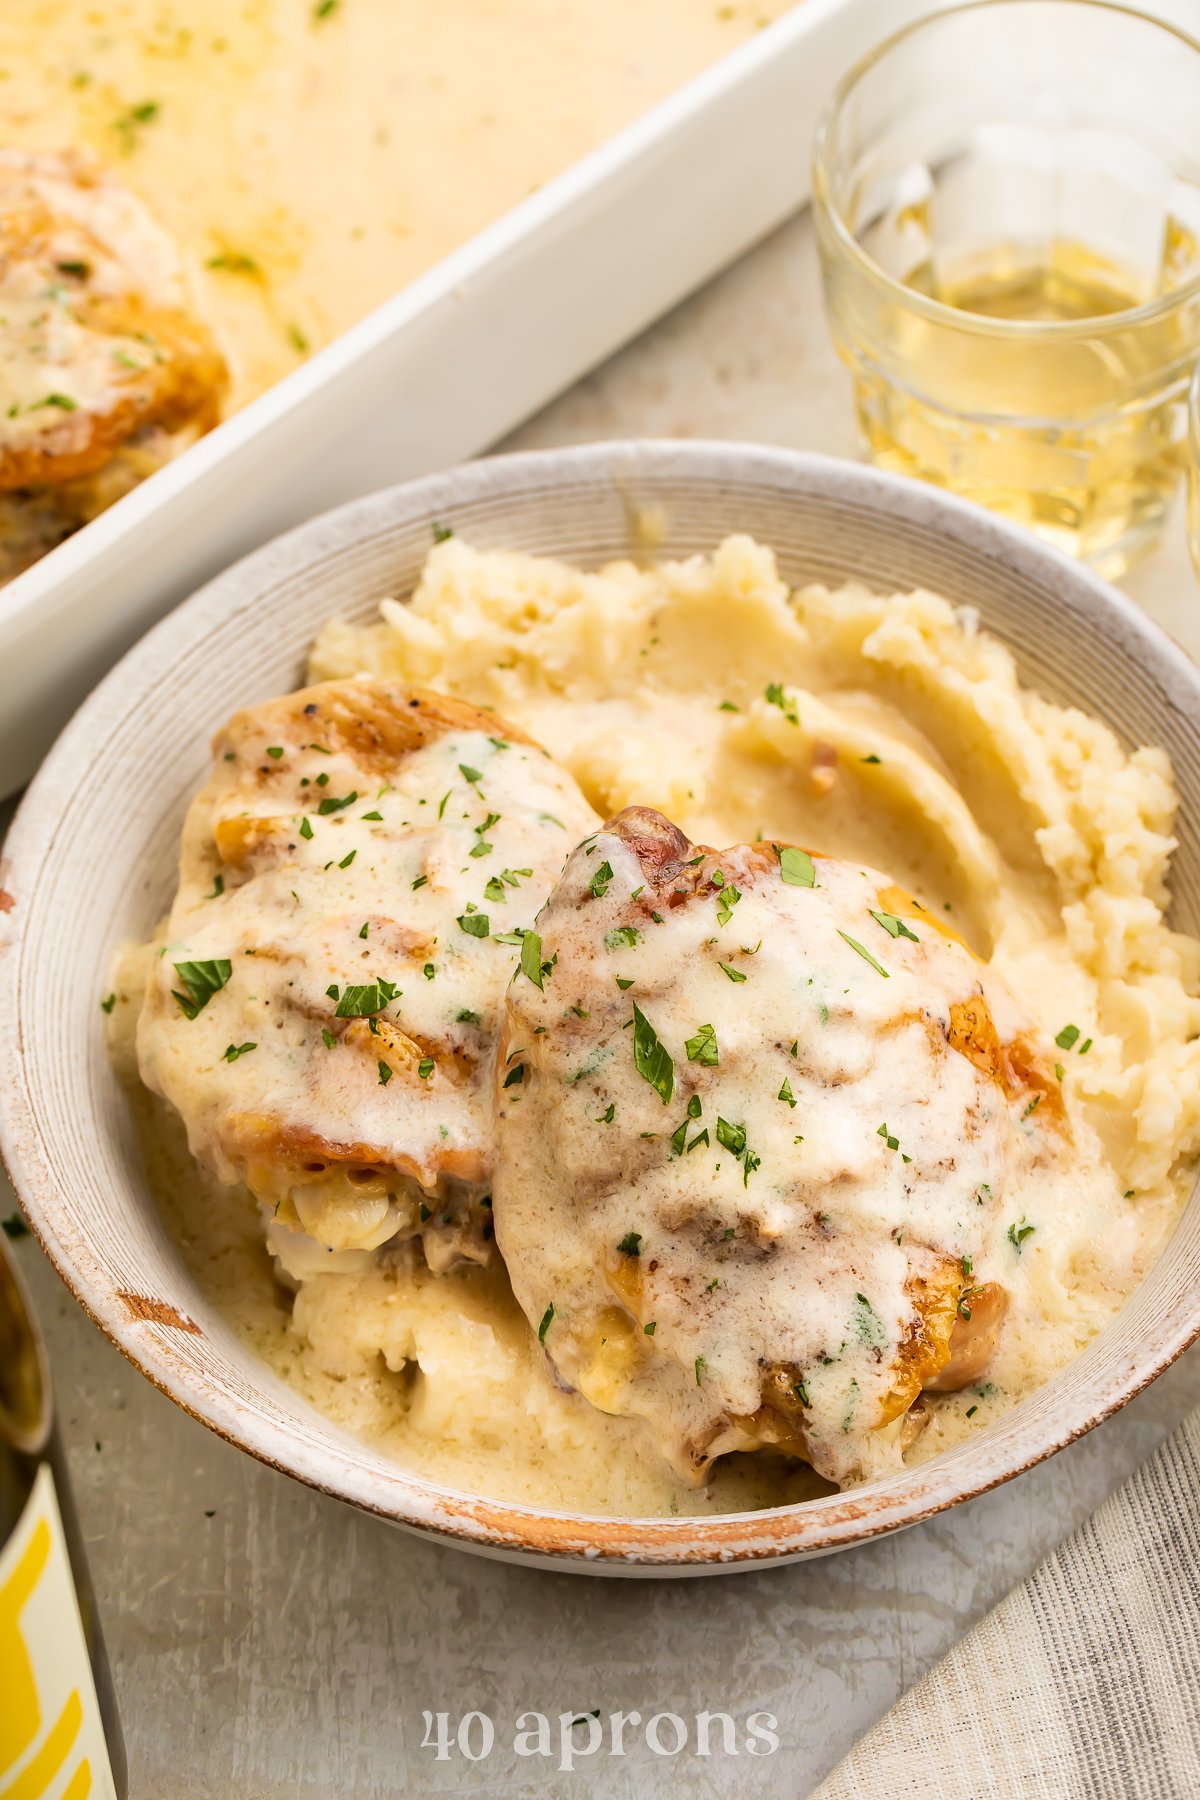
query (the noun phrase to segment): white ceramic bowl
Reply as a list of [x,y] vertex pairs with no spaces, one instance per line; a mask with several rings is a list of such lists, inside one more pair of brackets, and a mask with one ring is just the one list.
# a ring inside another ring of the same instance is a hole
[[825,1553],[916,1521],[1003,1481],[1087,1431],[1159,1374],[1200,1332],[1200,1188],[1159,1264],[1109,1329],[1037,1395],[967,1443],[914,1470],[800,1506],[704,1519],[598,1519],[507,1505],[448,1491],[408,1473],[319,1416],[254,1357],[199,1291],[148,1196],[125,1104],[106,1057],[98,1002],[113,945],[150,930],[170,897],[183,810],[208,768],[210,731],[234,709],[298,684],[312,634],[336,610],[364,620],[382,594],[408,591],[431,540],[431,520],[447,521],[476,546],[529,548],[589,564],[631,552],[634,508],[660,509],[665,557],[710,548],[731,530],[749,531],[776,548],[789,581],[858,579],[883,592],[923,585],[978,608],[987,627],[1014,650],[1027,683],[1106,719],[1131,743],[1154,742],[1170,751],[1183,800],[1173,876],[1177,920],[1195,930],[1200,918],[1200,671],[1120,594],[1011,526],[936,491],[859,466],[741,445],[615,444],[486,461],[359,499],[290,533],[229,570],[154,628],[107,677],[65,730],[21,806],[0,873],[0,1040],[8,1051],[0,1101],[3,1146],[15,1187],[43,1246],[86,1310],[146,1375],[198,1419],[266,1461],[353,1504],[468,1547],[545,1564],[630,1573],[697,1573]]

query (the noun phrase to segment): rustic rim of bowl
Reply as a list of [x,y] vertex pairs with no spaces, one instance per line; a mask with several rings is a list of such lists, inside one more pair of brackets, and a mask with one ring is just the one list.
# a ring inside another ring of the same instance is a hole
[[[269,1466],[370,1513],[470,1550],[549,1567],[632,1574],[695,1574],[736,1570],[829,1553],[929,1518],[1006,1482],[1085,1434],[1143,1390],[1200,1336],[1200,1285],[1183,1281],[1153,1316],[1155,1329],[1107,1368],[1104,1344],[1170,1253],[1171,1241],[1116,1319],[1045,1386],[976,1436],[923,1464],[841,1494],[755,1512],[667,1518],[606,1517],[466,1496],[393,1464],[385,1471],[330,1461],[212,1382],[180,1346],[199,1329],[168,1302],[145,1302],[150,1311],[132,1312],[89,1275],[93,1256],[42,1162],[43,1131],[30,1106],[28,1071],[45,1051],[26,1040],[21,1013],[22,896],[30,894],[78,773],[118,719],[152,689],[144,679],[202,633],[204,622],[264,581],[319,566],[384,516],[429,524],[472,502],[545,501],[601,484],[627,498],[639,480],[697,484],[729,497],[744,488],[903,522],[1093,615],[1104,636],[1148,670],[1162,705],[1184,718],[1200,716],[1200,667],[1121,592],[1017,527],[943,492],[876,469],[824,456],[722,441],[622,440],[489,458],[367,495],[308,521],[233,564],[151,629],[112,669],[64,729],[23,799],[0,858],[0,1040],[12,1047],[8,1079],[0,1087],[0,1153],[35,1237],[84,1312],[141,1373],[192,1417]],[[271,1375],[252,1349],[241,1345],[246,1362]],[[1071,1376],[1066,1383],[1071,1404],[1046,1403]],[[342,1432],[349,1453],[370,1447]],[[1200,1206],[1200,1186],[1180,1215]]]

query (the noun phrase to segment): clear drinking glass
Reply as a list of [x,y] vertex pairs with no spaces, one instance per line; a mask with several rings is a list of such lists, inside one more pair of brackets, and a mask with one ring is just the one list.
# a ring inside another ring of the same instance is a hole
[[870,457],[881,465],[939,483],[1010,516],[1110,575],[1120,572],[1159,535],[1182,466],[1187,384],[1200,346],[1200,46],[1173,28],[1102,0],[985,0],[932,15],[897,34],[860,62],[837,88],[816,135],[814,206],[830,324],[838,351],[854,373],[857,411]]

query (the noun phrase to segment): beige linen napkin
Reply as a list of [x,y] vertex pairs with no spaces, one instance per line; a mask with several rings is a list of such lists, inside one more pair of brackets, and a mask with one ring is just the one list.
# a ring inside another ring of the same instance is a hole
[[853,1749],[809,1800],[903,1800],[904,1796],[940,1795],[943,1800],[1067,1800],[1196,1800],[1200,1793],[1200,1415],[1198,1410],[1137,1473],[936,1665]]

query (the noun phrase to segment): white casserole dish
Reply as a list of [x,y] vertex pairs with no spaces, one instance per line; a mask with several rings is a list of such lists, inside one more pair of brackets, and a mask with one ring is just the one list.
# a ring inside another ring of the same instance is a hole
[[[803,0],[786,15],[481,233],[0,591],[0,798],[26,781],[70,713],[104,671],[155,619],[232,559],[311,514],[366,491],[457,461],[484,448],[779,223],[808,197],[810,139],[818,112],[836,78],[880,29],[872,0]],[[917,0],[892,0],[889,25],[925,10]]]

